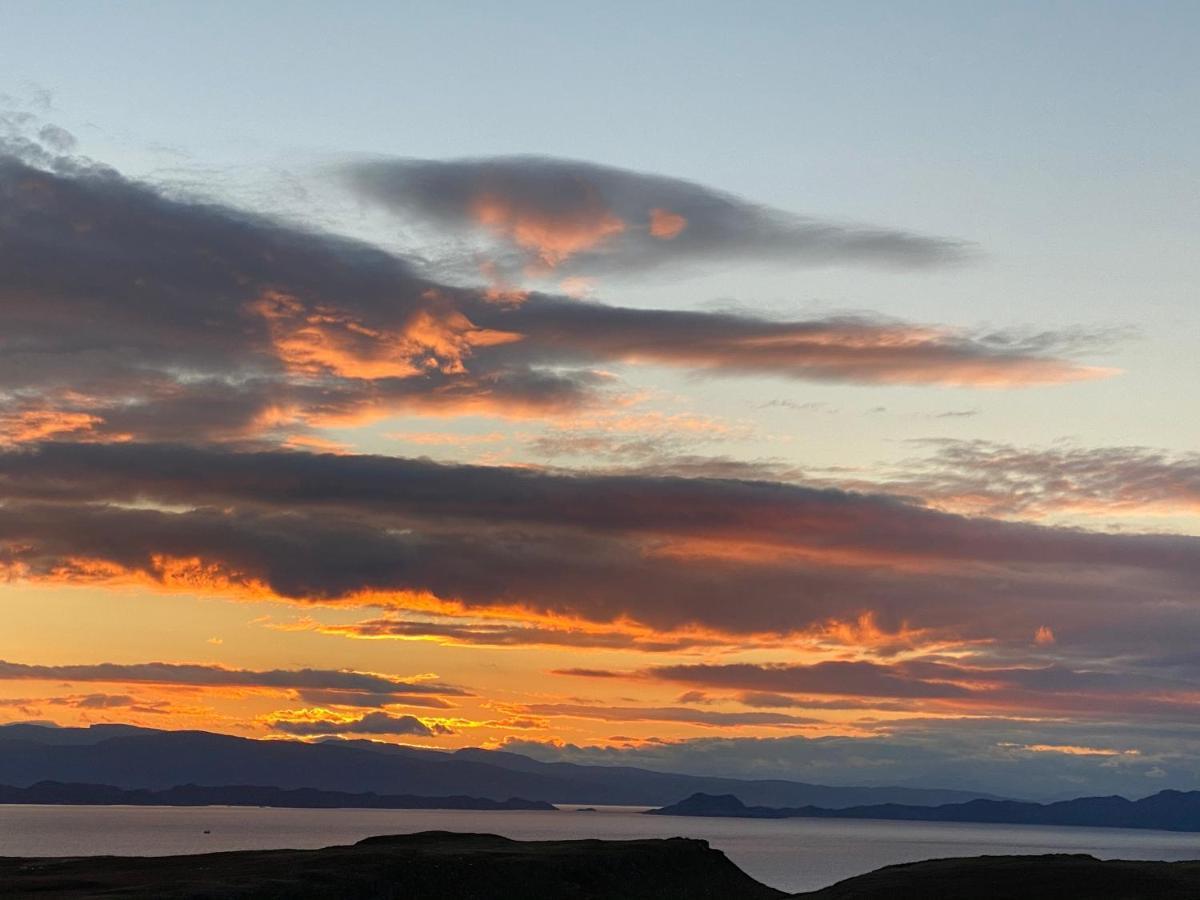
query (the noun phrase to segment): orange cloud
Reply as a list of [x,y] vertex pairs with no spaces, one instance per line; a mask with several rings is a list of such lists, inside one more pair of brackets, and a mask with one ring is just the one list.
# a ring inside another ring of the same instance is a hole
[[866,374],[874,369],[872,380],[885,384],[918,383],[983,387],[1007,387],[1059,383],[1106,378],[1119,373],[1118,369],[1083,365],[1059,358],[1031,356],[1018,357],[963,354],[956,359],[953,350],[957,336],[950,329],[894,324],[839,326],[834,323],[823,328],[789,333],[748,336],[730,341],[729,350],[753,351],[765,360],[777,355],[781,361],[803,371],[835,373],[844,367]]
[[337,734],[362,734],[407,735],[422,737],[454,734],[453,730],[441,719],[419,719],[411,715],[399,715],[377,710],[366,714],[350,714],[333,711],[322,706],[295,710],[281,710],[262,718],[265,723],[277,731],[301,737]]
[[180,592],[218,595],[227,599],[254,601],[281,599],[262,581],[235,571],[226,566],[194,557],[184,558],[155,553],[144,568],[127,567],[108,560],[84,557],[67,557],[45,573],[34,574],[21,562],[0,564],[0,579],[27,580],[38,582],[59,582],[69,584],[100,584],[112,587],[148,587],[171,593]]
[[582,299],[588,296],[595,288],[595,279],[579,276],[572,276],[562,280],[559,286],[562,292],[573,299]]
[[552,270],[575,254],[596,247],[609,238],[624,231],[627,224],[609,210],[592,194],[585,205],[577,209],[558,213],[521,205],[496,193],[484,193],[475,198],[471,205],[471,214],[477,222],[496,236],[513,242],[533,255],[540,270]]
[[874,612],[868,611],[861,614],[854,620],[831,619],[815,629],[816,637],[823,643],[850,648],[869,650],[884,654],[919,648],[924,652],[941,647],[933,639],[928,629],[913,629],[902,623],[896,631],[889,631],[879,626]]
[[687,219],[681,215],[662,208],[655,208],[650,210],[650,218],[649,231],[652,236],[664,240],[671,240],[678,236],[688,225]]
[[0,445],[38,441],[83,432],[89,432],[104,421],[101,417],[81,412],[70,412],[51,409],[28,410],[8,415],[0,414]]
[[[792,536],[783,531],[779,535],[745,536],[735,527],[723,533],[717,531],[705,536],[655,536],[648,538],[641,550],[647,558],[719,561],[752,565],[766,565],[785,562],[852,569],[877,568],[910,573],[949,573],[966,567],[960,561],[941,558],[934,550],[888,550],[872,547],[838,546],[832,540],[828,546],[816,546],[792,543]],[[832,531],[845,526],[832,520],[809,524]]]
[[318,633],[360,639],[384,639],[433,642],[440,645],[461,647],[476,646],[523,648],[538,647],[568,647],[578,650],[627,650],[654,653],[693,650],[699,648],[735,647],[753,643],[753,639],[737,638],[699,629],[659,632],[624,621],[611,628],[600,627],[578,620],[556,625],[539,624],[544,616],[526,615],[516,619],[510,617],[484,621],[447,616],[440,621],[419,620],[395,617],[380,618],[344,625],[325,625],[307,617],[293,624],[267,626],[286,631],[312,630]]
[[432,371],[457,375],[466,372],[464,361],[475,347],[511,343],[523,339],[520,334],[477,328],[465,315],[451,308],[415,310],[402,330],[371,328],[342,311],[328,307],[309,308],[293,296],[269,290],[249,307],[267,321],[274,350],[291,371],[305,375],[327,374],[358,379],[408,378]]
[[1140,751],[1135,749],[1127,750],[1122,750],[1111,748],[1102,748],[1078,745],[1028,744],[1019,748],[1030,752],[1047,753],[1056,753],[1074,756],[1103,756],[1107,757],[1120,756],[1141,756]]
[[494,261],[485,260],[480,263],[480,271],[487,280],[488,285],[483,294],[484,300],[501,305],[516,306],[528,299],[529,291],[518,288],[510,283],[500,272]]

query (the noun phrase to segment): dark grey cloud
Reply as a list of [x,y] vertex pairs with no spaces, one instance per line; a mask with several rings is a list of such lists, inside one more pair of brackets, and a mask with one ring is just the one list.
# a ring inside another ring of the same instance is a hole
[[892,698],[914,701],[954,701],[955,709],[982,712],[1069,714],[1083,718],[1109,717],[1118,710],[1130,718],[1170,718],[1200,710],[1195,698],[1200,686],[1200,669],[1178,674],[1142,671],[1125,664],[1067,664],[1040,662],[1017,666],[989,664],[985,653],[968,660],[945,660],[934,657],[902,660],[887,664],[865,661],[829,661],[813,664],[688,664],[652,667],[633,675],[712,690],[737,690],[739,703],[762,707],[827,707],[807,695],[838,695],[850,698]]
[[166,715],[173,712],[171,704],[166,701],[148,701],[126,694],[98,693],[32,698],[7,698],[0,700],[0,708],[16,708],[27,714],[32,710],[43,709],[47,707],[63,707],[91,713],[107,710],[122,710],[122,712],[155,715]]
[[602,669],[598,669],[582,667],[572,667],[560,669],[552,670],[550,674],[572,677],[595,678],[623,678],[628,677],[627,673],[618,672]]
[[599,370],[617,363],[666,365],[691,371],[869,383],[1021,385],[1058,382],[1104,374],[1072,359],[1080,344],[1076,334],[1023,338],[951,331],[867,317],[778,322],[740,314],[631,309],[537,293],[518,306],[491,303],[485,290],[450,287],[427,278],[415,263],[369,245],[127,180],[109,169],[86,162],[40,158],[37,165],[12,154],[0,156],[0,420],[8,442],[55,434],[86,439],[228,440],[284,436],[403,410],[481,412],[511,415],[557,415],[600,400],[618,383]]
[[326,707],[349,707],[377,709],[388,706],[399,706],[438,709],[451,709],[456,705],[440,696],[428,694],[403,694],[372,692],[350,692],[342,690],[334,690],[302,688],[296,691],[297,696],[306,703]]
[[669,635],[648,635],[616,630],[602,630],[488,622],[484,623],[448,620],[436,621],[382,617],[344,625],[311,626],[322,633],[361,638],[431,639],[451,645],[505,647],[561,646],[594,649],[624,649],[655,653],[663,653],[725,644],[729,642],[699,634]]
[[494,240],[493,254],[511,271],[532,265],[572,274],[636,274],[666,266],[762,261],[789,265],[874,264],[911,267],[941,264],[962,258],[967,249],[963,242],[927,237],[895,229],[850,225],[787,213],[688,181],[578,161],[532,156],[448,160],[384,159],[346,164],[342,176],[359,197],[383,207],[407,222],[422,221],[453,233],[480,235]]
[[123,684],[189,685],[211,687],[227,687],[270,688],[284,690],[321,690],[351,694],[372,694],[397,698],[413,695],[436,695],[459,696],[467,694],[462,688],[431,682],[410,682],[381,675],[341,670],[304,669],[290,670],[254,670],[227,668],[210,665],[153,662],[134,664],[34,665],[0,661],[0,680],[87,682]]
[[881,701],[877,699],[859,700],[846,698],[833,700],[757,691],[745,691],[736,695],[737,703],[754,708],[802,708],[816,710],[856,710],[913,711],[919,705],[914,703]]
[[549,362],[569,354],[579,360],[654,363],[713,373],[773,375],[797,379],[836,382],[932,384],[1004,387],[1055,383],[1108,376],[1113,370],[1086,366],[1070,359],[1093,346],[1092,335],[1074,330],[1022,340],[1008,334],[964,332],[866,316],[836,316],[806,321],[778,321],[731,313],[626,309],[546,297],[513,311],[481,313],[478,321],[491,327],[504,322],[526,336],[522,342],[502,348],[503,353],[526,353],[530,359]]
[[402,735],[430,737],[455,733],[441,722],[430,725],[411,715],[394,715],[378,710],[355,719],[273,719],[270,724],[274,730],[297,736],[311,736],[349,734]]
[[810,665],[767,665],[745,664],[660,666],[647,670],[647,675],[658,679],[713,688],[721,687],[755,691],[779,691],[797,693],[835,694],[868,697],[903,698],[947,698],[968,699],[975,693],[971,688],[945,681],[925,680],[907,675],[903,667],[864,662],[827,661]]
[[872,612],[882,628],[942,629],[944,634],[1031,642],[1038,627],[1051,627],[1062,645],[1170,645],[1195,625],[1194,594],[1200,584],[1200,539],[1180,535],[1100,533],[953,515],[892,497],[777,483],[642,476],[567,475],[509,468],[443,465],[424,460],[130,444],[58,444],[0,454],[0,562],[38,577],[70,577],[74,560],[98,560],[165,580],[161,557],[210,561],[228,578],[299,600],[351,598],[362,591],[427,591],[477,609],[513,604],[605,622],[626,617],[664,629],[696,624],[738,632],[787,631]]
[[778,727],[796,727],[819,723],[824,724],[824,720],[778,713],[744,712],[725,712],[684,707],[639,707],[599,706],[565,703],[529,704],[524,710],[538,716],[579,718],[623,722],[648,721],[690,724],[705,727],[767,726]]
[[893,496],[770,482],[627,475],[575,475],[516,468],[445,464],[423,459],[284,451],[243,452],[165,444],[84,444],[48,443],[0,454],[0,492],[7,498],[34,501],[127,501],[138,498],[202,507],[235,504],[247,510],[301,513],[306,507],[404,519],[522,524],[597,531],[752,539],[786,546],[799,544],[936,559],[1004,563],[1069,563],[1159,568],[1191,573],[1200,540],[1173,535],[1115,535],[951,515]]
[[226,437],[257,429],[265,416],[295,410],[298,430],[307,419],[335,418],[411,405],[435,407],[485,401],[516,410],[551,410],[578,405],[597,380],[587,372],[536,370],[519,362],[511,369],[498,360],[467,373],[460,362],[485,332],[464,318],[454,297],[417,275],[407,262],[366,245],[294,228],[237,210],[162,193],[98,167],[56,174],[9,157],[0,159],[0,314],[3,324],[0,382],[14,415],[46,408],[99,415],[106,434],[189,433],[205,436]]

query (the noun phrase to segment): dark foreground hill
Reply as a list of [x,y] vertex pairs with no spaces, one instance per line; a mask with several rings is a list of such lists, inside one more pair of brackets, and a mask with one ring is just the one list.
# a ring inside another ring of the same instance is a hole
[[354,845],[312,850],[248,851],[172,857],[101,857],[66,859],[0,859],[0,896],[163,898],[274,898],[368,900],[421,898],[425,900],[523,900],[542,898],[558,900],[651,900],[769,900],[786,896],[753,880],[705,841],[677,838],[667,840],[520,842],[492,835],[425,832],[419,834],[369,838]]
[[1014,900],[1072,900],[1194,900],[1200,896],[1200,862],[1156,862],[1095,859],[1089,855],[1059,855],[1033,856],[994,856],[933,860],[890,866],[841,882],[822,890],[794,895],[805,900]]
[[[299,900],[527,900],[531,898],[574,900],[782,900],[786,894],[754,881],[705,841],[681,838],[649,840],[521,842],[489,834],[424,833],[369,838],[354,845],[311,850],[247,851],[163,857],[0,858],[0,896],[74,900],[103,897],[179,900],[295,898]],[[1200,895],[1200,862],[1101,861],[1084,854],[943,859],[891,866],[812,892],[793,896],[810,900],[1062,900],[1193,900]]]
[[696,792],[735,793],[749,803],[811,804],[832,808],[874,803],[934,804],[961,801],[984,795],[958,791],[881,787],[835,787],[780,780],[744,780],[656,772],[636,768],[547,763],[516,754],[476,749],[442,752],[362,740],[308,743],[286,740],[254,740],[199,731],[163,731],[118,725],[62,729],[23,724],[0,727],[0,783],[24,787],[43,781],[102,784],[123,788],[162,790],[178,785],[253,785],[360,793],[470,796],[500,800],[515,797],[558,803],[659,806]]
[[556,807],[544,801],[528,801],[516,797],[501,801],[465,796],[435,797],[323,791],[305,788],[288,790],[272,787],[246,786],[225,786],[209,787],[189,784],[158,791],[143,789],[123,789],[110,786],[47,781],[23,788],[0,785],[0,804],[68,805],[201,806],[241,806],[291,808],[317,808],[420,809],[556,811]]
[[788,818],[846,818],[915,821],[1129,828],[1195,832],[1200,830],[1200,791],[1185,792],[1166,790],[1134,802],[1119,796],[1081,798],[1047,804],[979,799],[967,802],[937,806],[920,806],[889,804],[833,809],[809,806],[795,808],[747,806],[737,796],[696,793],[681,802],[647,812],[656,815],[777,819]]

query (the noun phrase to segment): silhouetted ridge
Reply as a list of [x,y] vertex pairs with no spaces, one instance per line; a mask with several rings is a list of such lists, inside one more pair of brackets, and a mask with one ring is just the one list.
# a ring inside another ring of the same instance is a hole
[[261,786],[229,786],[211,787],[189,784],[158,791],[142,789],[123,789],[112,786],[44,781],[26,788],[0,785],[0,803],[9,804],[185,806],[207,806],[212,805],[293,808],[457,809],[476,810],[532,810],[555,811],[556,807],[546,802],[511,798],[503,801],[465,796],[430,797],[409,795],[387,795],[314,790],[305,788],[288,790]]
[[929,807],[894,804],[885,804],[835,809],[807,806],[794,808],[782,807],[747,806],[737,796],[697,793],[678,803],[647,812],[658,815],[756,818],[844,818],[947,822],[961,822],[1153,829],[1177,831],[1200,831],[1200,791],[1185,792],[1166,790],[1134,802],[1119,796],[1082,798],[1046,804],[999,800],[976,799],[968,802]]
[[429,796],[466,796],[501,801],[514,797],[548,802],[594,805],[663,805],[698,791],[714,794],[734,793],[748,802],[841,807],[886,802],[929,804],[967,800],[979,795],[966,792],[904,788],[833,787],[781,780],[748,780],[667,773],[634,768],[543,762],[516,754],[475,749],[447,752],[362,740],[334,740],[312,743],[281,740],[256,740],[197,731],[161,731],[120,726],[65,728],[22,725],[0,727],[0,784],[28,787],[42,781],[110,785],[125,789],[165,790],[184,783],[209,786],[248,785],[354,793]]
[[493,835],[426,832],[419,834],[370,837],[354,845],[312,850],[246,851],[170,857],[104,857],[57,859],[0,858],[0,896],[33,894],[67,899],[116,894],[124,898],[265,898],[363,900],[414,898],[425,900],[523,900],[542,898],[557,900],[773,900],[786,895],[753,880],[705,841],[677,838],[662,840],[521,842]]
[[1074,900],[1194,900],[1200,896],[1200,862],[1157,862],[1096,859],[1088,855],[1057,854],[1037,856],[990,856],[931,860],[890,866],[840,882],[825,889],[793,895],[806,900],[946,900],[962,898],[973,900]]

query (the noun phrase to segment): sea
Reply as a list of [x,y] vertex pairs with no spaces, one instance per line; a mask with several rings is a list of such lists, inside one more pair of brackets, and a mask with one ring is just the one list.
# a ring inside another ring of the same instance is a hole
[[1146,830],[975,824],[954,824],[849,820],[765,820],[646,816],[641,807],[596,807],[594,812],[567,805],[556,811],[472,811],[442,810],[286,809],[249,807],[169,807],[0,805],[0,856],[165,855],[251,849],[312,848],[351,843],[368,836],[436,830],[491,833],[523,840],[626,839],[682,836],[705,839],[756,880],[788,892],[814,890],[886,865],[925,859],[996,854],[1088,853],[1097,857],[1150,860],[1200,859],[1200,835]]

